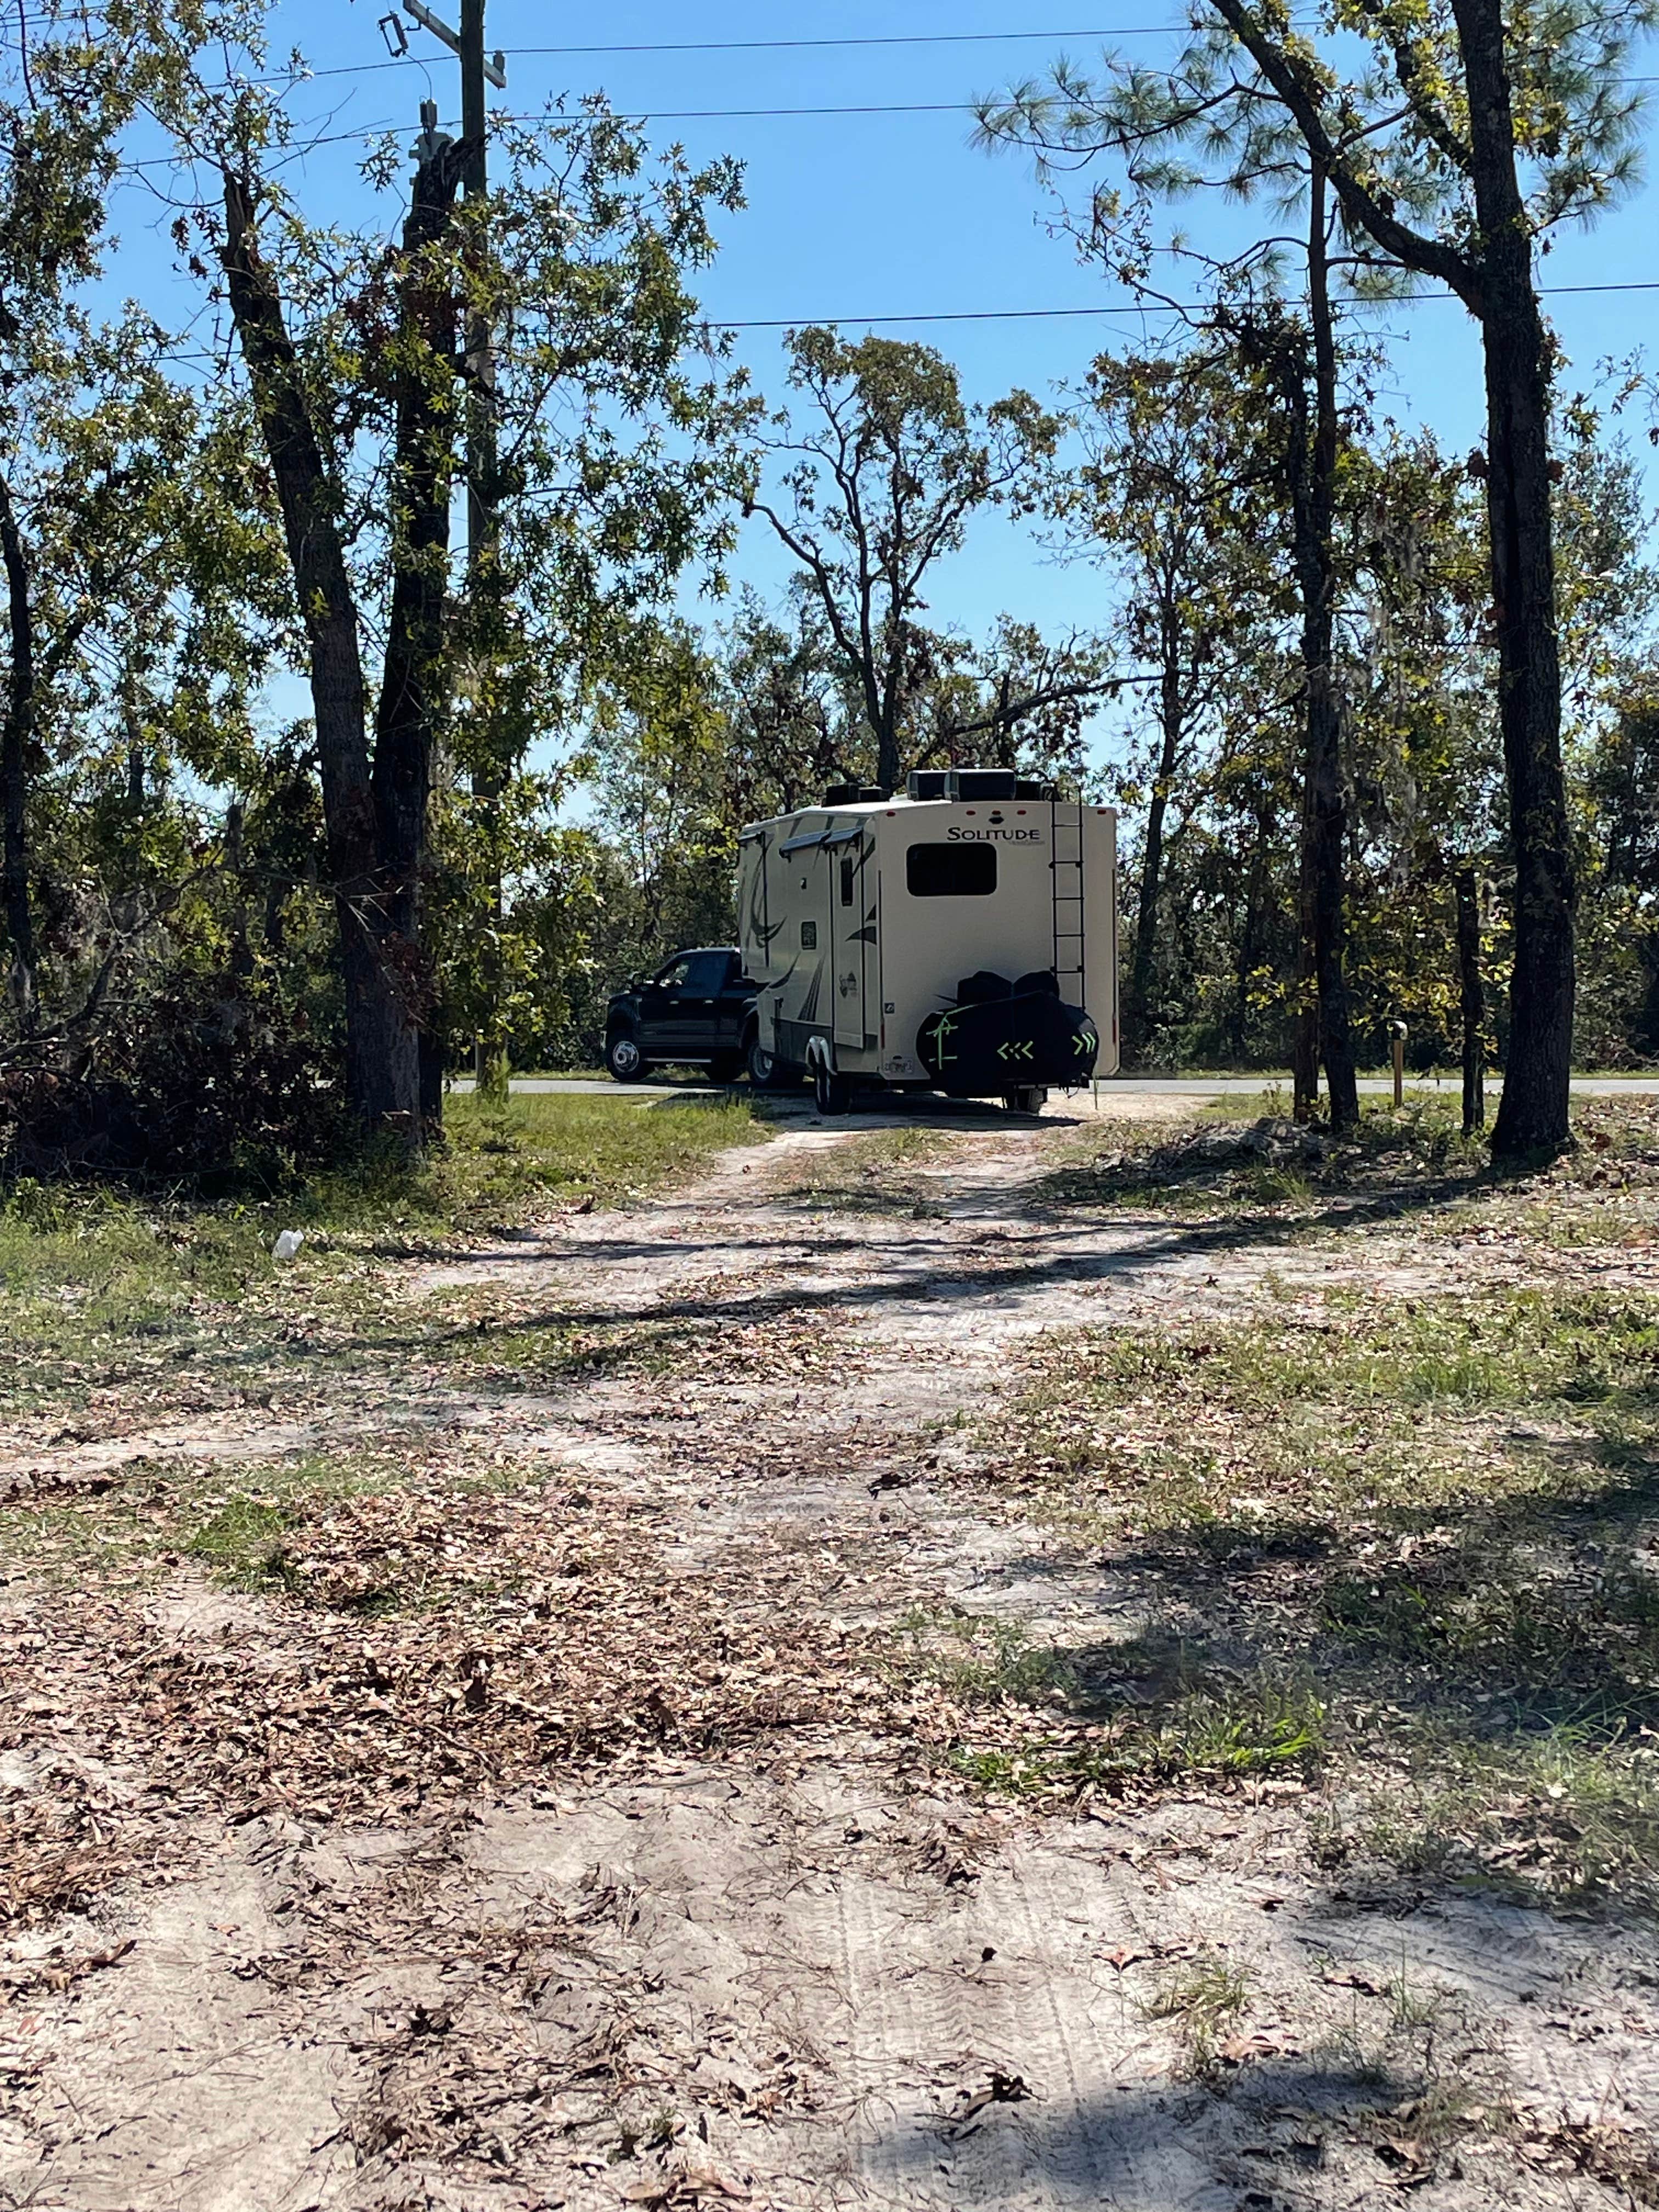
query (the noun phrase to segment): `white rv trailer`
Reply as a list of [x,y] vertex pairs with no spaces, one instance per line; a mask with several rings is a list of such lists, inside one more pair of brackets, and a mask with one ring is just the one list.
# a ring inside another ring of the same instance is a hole
[[854,1087],[939,1090],[957,1097],[999,1096],[1017,1110],[1039,1108],[1049,1087],[1077,1086],[1118,1066],[1115,816],[1110,808],[1058,799],[1046,788],[999,770],[952,770],[913,775],[906,797],[837,787],[823,803],[742,830],[738,912],[745,969],[757,989],[750,1060],[751,1078],[763,1085],[812,1076],[821,1111],[845,1111]]

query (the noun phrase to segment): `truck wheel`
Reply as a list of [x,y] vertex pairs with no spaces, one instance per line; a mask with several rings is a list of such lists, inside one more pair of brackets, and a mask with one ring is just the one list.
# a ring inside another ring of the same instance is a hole
[[1034,1115],[1040,1113],[1047,1101],[1048,1091],[1041,1086],[1022,1086],[1005,1094],[1003,1103],[1010,1113]]
[[766,1050],[756,1037],[751,1036],[747,1050],[746,1060],[749,1080],[754,1089],[767,1091],[777,1091],[793,1087],[798,1078],[797,1070]]
[[709,1064],[710,1079],[714,1084],[727,1085],[736,1081],[743,1065],[742,1056],[735,1053],[727,1052],[712,1056]]
[[822,1116],[838,1116],[847,1115],[850,1110],[852,1090],[850,1080],[846,1075],[830,1071],[821,1062],[814,1066],[813,1074],[816,1111]]
[[617,1031],[607,1041],[605,1057],[608,1070],[615,1079],[626,1084],[641,1080],[648,1073],[649,1068],[635,1036],[628,1031]]

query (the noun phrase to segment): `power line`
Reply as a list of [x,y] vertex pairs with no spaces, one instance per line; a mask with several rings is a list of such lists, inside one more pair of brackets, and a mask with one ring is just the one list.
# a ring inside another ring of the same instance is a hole
[[664,52],[789,51],[945,45],[966,45],[1054,40],[1158,36],[1191,32],[1188,23],[1092,29],[1025,30],[948,33],[933,33],[746,40],[704,41],[662,44],[524,47],[514,50],[525,55],[592,55]]
[[[974,116],[977,111],[970,103],[953,100],[921,103],[867,103],[674,110],[659,107],[634,111],[605,109],[606,115],[618,122],[635,125],[696,120],[801,119],[947,114]],[[289,149],[299,154],[318,146],[351,142],[366,142],[407,126],[390,120],[385,124],[316,136]],[[550,119],[545,113],[500,113],[497,121],[522,125],[544,124]],[[137,169],[174,167],[169,161],[152,159],[126,165]],[[1618,80],[1628,85],[1659,84],[1659,76],[1639,76]],[[551,118],[580,122],[580,112],[574,112],[567,117]]]
[[[963,310],[870,316],[827,316],[732,320],[704,319],[706,328],[724,331],[795,329],[813,326],[872,328],[883,326],[1091,318],[1203,312],[1212,302],[1159,302],[1126,306],[1088,306],[1042,308]],[[1615,283],[1538,287],[1540,295],[1559,296],[1659,292],[1659,281],[1636,280]],[[1355,303],[1379,307],[1452,301],[1456,296],[1449,290],[1402,292],[1381,300]]]
[[[1177,35],[1191,31],[1189,24],[1172,23],[1103,28],[883,34],[794,39],[742,40],[517,46],[506,49],[507,58],[583,58],[836,50],[981,45],[1072,40],[1108,40]],[[311,79],[421,65],[413,54],[387,60],[311,70],[287,75]]]
[[[780,119],[904,114],[973,114],[973,109],[961,101],[935,103],[684,110],[604,111],[610,119],[632,125],[686,120]],[[365,143],[408,128],[406,124],[389,120],[380,125],[321,134],[283,148],[283,159],[302,155],[317,147],[348,143]],[[501,112],[494,118],[499,122],[532,125],[549,122],[548,114]],[[126,163],[131,170],[167,169],[182,165],[172,157],[151,157]],[[556,119],[578,124],[586,118],[577,111]]]
[[[720,332],[849,326],[865,328],[989,322],[1095,319],[1204,312],[1210,303],[1200,301],[1054,307],[931,311],[868,316],[825,315],[729,319],[700,316],[694,319],[702,328]],[[1539,287],[1540,295],[1555,297],[1659,292],[1659,280],[1629,280],[1611,283]],[[1355,303],[1379,307],[1452,301],[1455,295],[1448,290],[1403,292],[1376,301]],[[216,363],[222,360],[220,352],[173,350],[168,357]]]

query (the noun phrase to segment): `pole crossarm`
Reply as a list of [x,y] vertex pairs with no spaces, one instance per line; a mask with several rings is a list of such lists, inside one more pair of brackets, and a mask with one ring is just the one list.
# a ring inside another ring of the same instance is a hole
[[[461,34],[447,25],[422,0],[403,0],[404,8],[415,21],[437,37],[459,56],[463,51]],[[484,58],[482,64],[484,76],[497,89],[505,90],[507,83],[504,54],[499,51],[492,56]]]

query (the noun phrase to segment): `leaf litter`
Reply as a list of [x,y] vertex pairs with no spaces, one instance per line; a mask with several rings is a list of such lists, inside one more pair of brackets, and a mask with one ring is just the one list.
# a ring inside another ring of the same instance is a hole
[[[1115,1772],[1098,1719],[1005,1688],[940,1682],[897,1626],[908,1599],[934,1601],[965,1540],[997,1548],[992,1498],[962,1504],[975,1462],[912,1427],[848,1409],[925,1363],[991,1403],[1009,1378],[1004,1341],[970,1334],[951,1351],[864,1325],[860,1299],[910,1232],[900,1207],[852,1238],[760,1188],[750,1217],[752,1259],[696,1263],[686,1209],[676,1209],[673,1265],[605,1317],[605,1216],[574,1219],[556,1268],[466,1295],[477,1347],[371,1377],[381,1393],[328,1480],[296,1485],[246,1429],[243,1453],[76,1473],[76,1438],[20,1498],[37,1548],[10,1571],[0,1633],[10,1698],[0,1741],[1,1904],[13,1942],[0,2016],[76,2002],[142,2020],[157,1954],[145,1897],[179,1899],[223,2019],[311,2049],[326,2018],[345,2072],[287,2147],[282,2180],[329,2206],[509,2202],[583,2204],[914,2201],[887,2105],[931,2127],[930,2081],[957,2081],[951,2156],[978,2158],[986,2118],[1005,2105],[1026,2174],[1068,2175],[1082,2119],[1059,2085],[1081,2045],[1045,2041],[1030,1993],[1120,1984],[1134,1966],[1245,1943],[1267,1980],[1216,2051],[1231,2076],[1275,2097],[1333,2035],[1356,2034],[1389,2079],[1421,2074],[1388,1969],[1298,1967],[1294,1947],[1316,1892],[1288,1781],[1130,1763]],[[0,2139],[14,2172],[56,2172],[88,2212],[141,2202],[121,2178],[180,2154],[101,2084],[131,2164],[95,2194],[52,2083],[70,2062],[34,2029],[1,2055],[33,2118]],[[1627,2063],[1621,2110],[1544,2121],[1522,2148],[1534,2173],[1592,2174],[1644,2200],[1643,2069]],[[1231,2122],[1219,2105],[1123,2182],[1124,2202],[1181,2201],[1226,2163]],[[950,1212],[975,1297],[1003,1295],[975,1244],[974,1166],[988,1155],[984,1203],[1007,1209],[1009,1151],[957,1145]],[[1390,2120],[1395,2185],[1457,2196],[1453,2147],[1482,2129],[1474,2119],[1440,2136]],[[1175,2032],[1136,2015],[1116,2044],[1124,2078],[1182,2096]],[[1364,2150],[1364,2099],[1313,2087],[1297,2093],[1288,2160],[1315,2114],[1350,2162]],[[843,1952],[883,1987],[882,2008],[919,2046],[869,2042],[874,2020],[831,1962]],[[1039,1776],[1013,1808],[985,1802],[973,1761],[1028,1759]],[[1159,1812],[1175,1790],[1192,1806],[1232,1806],[1231,1825],[1196,1846]],[[937,1975],[973,1998],[959,2017],[922,1998]],[[1200,1302],[1218,1291],[1209,1251],[1179,1279]],[[1203,1899],[1170,1873],[1194,1848],[1209,1876]],[[1092,1761],[1090,1780],[1054,1769],[1055,1744]],[[690,1889],[668,1844],[691,1826]],[[803,1249],[829,1289],[799,1299]],[[720,1943],[750,1960],[728,1985]],[[1043,1173],[1042,1139],[1012,1157]]]

